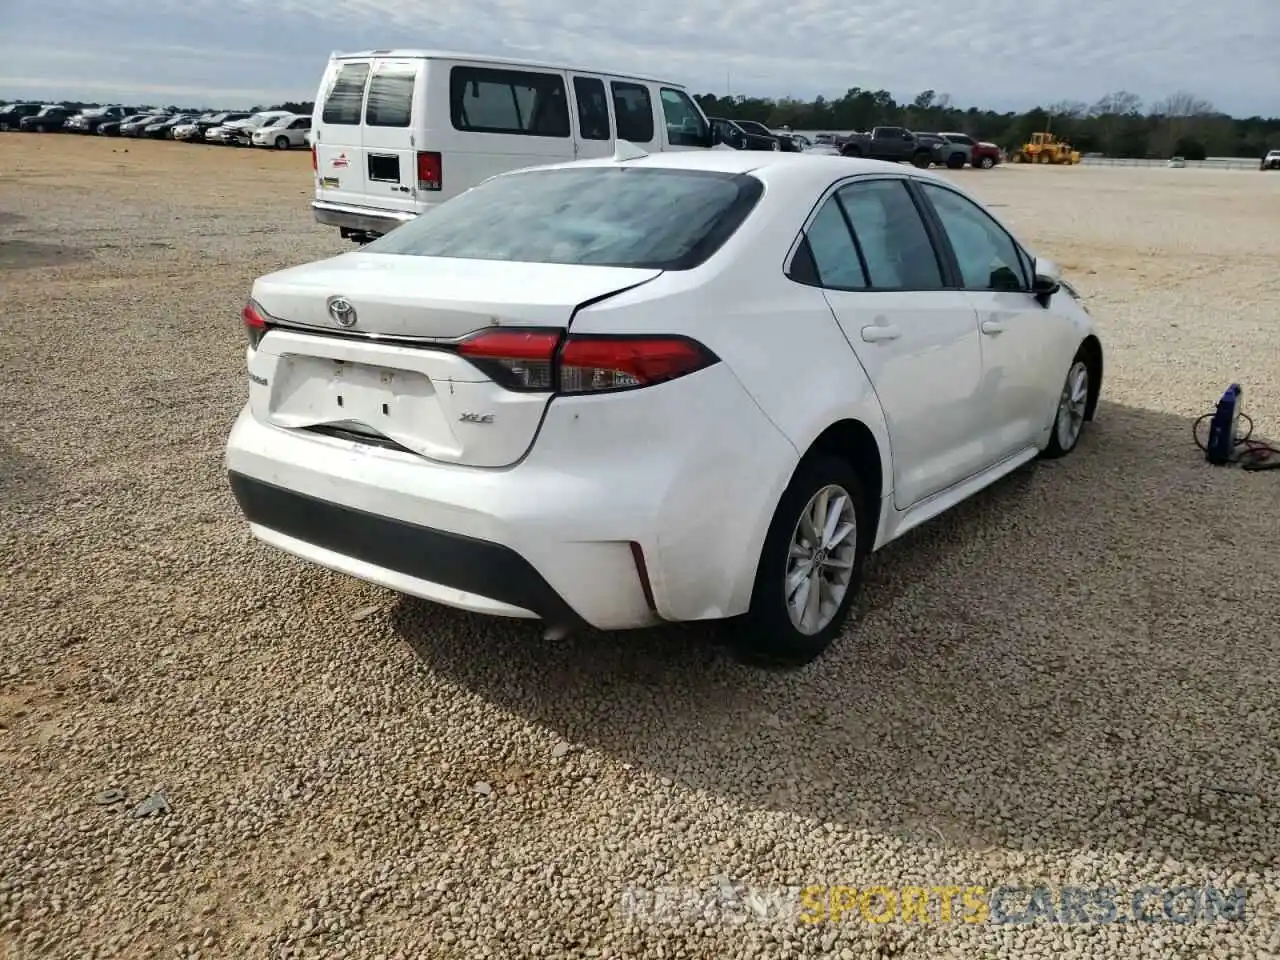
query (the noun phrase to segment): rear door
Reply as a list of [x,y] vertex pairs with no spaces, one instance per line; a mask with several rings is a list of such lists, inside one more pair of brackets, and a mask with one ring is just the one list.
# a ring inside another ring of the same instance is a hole
[[577,136],[577,159],[599,158],[611,156],[614,150],[613,118],[604,79],[596,76],[570,74],[575,107],[573,111]]
[[417,105],[415,95],[426,61],[419,59],[390,60],[380,59],[373,62],[364,109],[363,141],[363,162],[364,190],[370,203],[376,207],[411,213],[416,212],[417,168],[414,131],[422,125],[414,110],[425,110],[425,104]]
[[316,145],[316,199],[360,205],[365,196],[363,129],[362,123],[365,94],[372,70],[372,59],[344,59],[330,62],[316,107],[318,117]]

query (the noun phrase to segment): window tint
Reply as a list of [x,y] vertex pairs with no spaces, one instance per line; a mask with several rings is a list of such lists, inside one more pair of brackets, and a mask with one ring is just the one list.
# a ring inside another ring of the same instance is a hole
[[617,134],[618,138],[638,144],[650,143],[654,137],[654,121],[652,105],[648,89],[642,85],[613,81],[611,85]]
[[372,253],[509,261],[677,269],[689,269],[708,259],[728,239],[753,209],[764,187],[760,181],[750,176],[707,171],[609,166],[574,169],[538,169],[494,177],[437,207],[431,214],[408,222],[363,248]]
[[[370,68],[366,62],[342,65],[323,107],[322,117],[323,123],[338,125],[358,125],[360,121],[361,107],[364,97],[364,87]],[[234,113],[227,120],[238,118]]]
[[379,65],[370,83],[365,111],[365,123],[370,126],[403,128],[410,125],[416,74],[416,68],[412,65]]
[[570,124],[565,86],[561,76],[533,72],[466,67],[453,67],[450,76],[451,115],[454,128],[463,131],[553,137],[570,137]]
[[603,81],[593,78],[575,77],[573,81],[582,138],[586,140],[611,140],[610,122],[605,90]]
[[303,117],[294,120],[290,126],[291,129],[310,129],[311,125],[311,118],[307,117]]
[[812,222],[806,234],[818,279],[822,286],[839,289],[864,289],[867,285],[860,260],[846,221],[834,196],[826,201]]
[[837,193],[853,226],[856,238],[864,258],[871,287],[882,289],[932,290],[943,289],[942,272],[927,231],[904,182],[900,180],[882,180],[851,184]]
[[971,201],[948,189],[931,184],[921,183],[921,188],[933,205],[957,258],[965,288],[971,290],[991,290],[1018,291],[1027,289],[1027,283],[1015,242],[994,220]]
[[708,127],[707,122],[690,97],[684,92],[669,88],[661,88],[660,95],[669,142],[672,146],[705,146],[708,141]]

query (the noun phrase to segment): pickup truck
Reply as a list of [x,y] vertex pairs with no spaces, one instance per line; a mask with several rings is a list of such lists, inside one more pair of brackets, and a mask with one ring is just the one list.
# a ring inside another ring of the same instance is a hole
[[898,162],[908,161],[917,167],[928,168],[934,160],[934,151],[929,145],[918,142],[914,134],[904,128],[883,126],[873,128],[870,133],[854,133],[845,138],[840,150],[843,156]]

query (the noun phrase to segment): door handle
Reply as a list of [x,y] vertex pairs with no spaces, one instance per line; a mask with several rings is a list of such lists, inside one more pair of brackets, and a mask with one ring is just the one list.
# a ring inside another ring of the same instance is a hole
[[981,329],[984,334],[993,335],[999,334],[1005,330],[1005,325],[1001,322],[993,320],[986,320],[981,323]]
[[861,328],[861,337],[866,342],[871,343],[895,340],[901,336],[901,331],[898,327],[891,325],[871,325]]

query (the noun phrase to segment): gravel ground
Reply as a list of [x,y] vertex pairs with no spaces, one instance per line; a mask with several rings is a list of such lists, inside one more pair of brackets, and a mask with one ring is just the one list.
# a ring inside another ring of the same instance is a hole
[[[1280,176],[1162,169],[1013,169],[955,173],[1079,282],[1102,326],[1110,361],[1099,420],[1070,459],[1025,470],[874,558],[855,627],[828,657],[800,673],[761,673],[732,664],[693,629],[544,641],[533,628],[432,608],[303,564],[251,541],[224,484],[222,443],[246,392],[238,311],[255,275],[348,248],[308,219],[308,155],[11,133],[0,178],[0,404],[0,953],[8,956],[453,957],[1266,957],[1280,955],[1280,775],[1278,738],[1280,474],[1211,469],[1191,443],[1190,424],[1236,378],[1261,432],[1279,433]],[[1133,890],[1207,885],[1248,888],[1242,922],[1038,924],[943,922],[873,924],[856,911],[810,925],[767,898],[790,886],[1115,886],[1123,916]],[[749,886],[772,904],[765,917],[658,903],[654,891],[716,891],[722,882]],[[135,807],[160,789],[168,807],[139,818]]]

